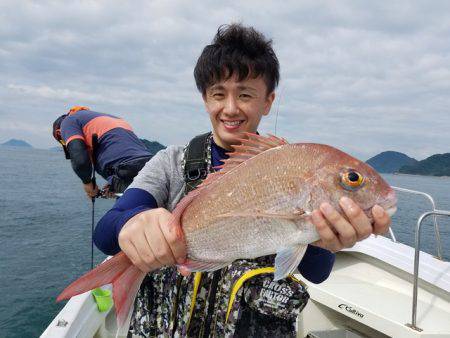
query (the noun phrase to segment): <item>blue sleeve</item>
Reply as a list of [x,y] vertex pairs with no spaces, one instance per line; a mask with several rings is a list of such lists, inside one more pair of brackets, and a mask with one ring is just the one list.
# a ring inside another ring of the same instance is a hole
[[316,284],[320,283],[326,280],[331,272],[335,259],[335,255],[329,251],[313,245],[308,245],[306,252],[298,267],[299,272],[309,281]]
[[150,193],[142,189],[134,188],[126,190],[121,198],[117,200],[112,209],[107,212],[100,220],[95,228],[93,240],[98,249],[108,255],[113,255],[119,252],[120,248],[118,242],[118,236],[124,224],[132,217],[144,211],[159,207],[155,199]]

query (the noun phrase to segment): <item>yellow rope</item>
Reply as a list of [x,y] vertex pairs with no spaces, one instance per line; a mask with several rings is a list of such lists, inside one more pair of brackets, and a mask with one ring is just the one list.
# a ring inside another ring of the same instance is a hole
[[187,325],[187,332],[189,329],[189,327],[192,316],[194,309],[198,292],[198,289],[200,284],[202,273],[200,272],[196,272],[194,278],[194,282],[193,293],[191,301],[189,317]]
[[244,282],[253,277],[260,274],[271,273],[275,271],[275,267],[267,267],[265,268],[260,268],[248,271],[241,276],[236,282],[233,287],[231,292],[230,299],[228,303],[228,307],[226,317],[226,323],[228,320],[228,318],[234,302],[237,293],[242,286]]
[[[257,275],[269,273],[275,273],[275,267],[267,267],[265,268],[260,268],[248,271],[241,276],[234,284],[231,292],[227,310],[226,319],[226,323],[230,313],[237,293],[244,283],[249,279]],[[298,283],[305,287],[307,286],[301,281],[292,275],[291,274],[287,276],[293,280],[293,281]]]

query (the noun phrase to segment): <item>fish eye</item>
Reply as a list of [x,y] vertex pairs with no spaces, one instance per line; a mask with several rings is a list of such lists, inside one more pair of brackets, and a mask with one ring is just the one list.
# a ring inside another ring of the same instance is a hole
[[364,185],[365,181],[364,176],[355,170],[351,169],[350,169],[342,173],[341,174],[341,182],[340,182],[342,187],[347,190],[354,191],[360,188]]

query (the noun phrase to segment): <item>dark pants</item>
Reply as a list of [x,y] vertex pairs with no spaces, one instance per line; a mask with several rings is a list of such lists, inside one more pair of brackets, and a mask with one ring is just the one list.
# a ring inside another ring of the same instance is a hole
[[133,179],[150,159],[151,156],[132,160],[125,163],[120,163],[113,166],[109,169],[111,179],[110,190],[112,192],[119,193],[123,193],[126,188],[132,183]]

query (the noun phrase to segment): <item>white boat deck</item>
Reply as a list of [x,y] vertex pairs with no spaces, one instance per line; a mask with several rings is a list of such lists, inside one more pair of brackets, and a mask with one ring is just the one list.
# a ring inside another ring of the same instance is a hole
[[[310,310],[316,310],[323,313],[331,310],[336,312],[340,322],[347,322],[340,314],[348,318],[347,327],[354,327],[357,331],[370,334],[365,330],[366,326],[371,328],[370,336],[377,336],[371,330],[378,330],[380,338],[384,335],[392,337],[450,337],[450,263],[440,261],[425,253],[421,253],[420,276],[417,313],[417,326],[424,331],[419,332],[405,325],[411,322],[413,279],[412,273],[414,252],[412,248],[382,237],[371,237],[353,248],[337,254],[336,262],[331,275],[326,281],[318,285],[308,283],[311,299],[314,304]],[[322,327],[313,323],[314,328],[308,325],[317,314],[308,313],[309,304],[302,315],[301,322],[305,326],[304,330],[331,329],[335,326],[332,322],[326,322]],[[350,325],[356,321],[359,325]],[[331,317],[329,311],[327,317]]]
[[[364,241],[356,243],[354,247],[343,250],[347,252],[360,253],[365,254],[360,258],[364,259],[364,256],[369,256],[387,264],[395,267],[410,274],[414,274],[414,248],[398,242],[394,242],[387,238],[380,236],[376,237],[372,235]],[[437,259],[433,256],[424,252],[420,252],[420,257],[419,278],[450,293],[450,263]]]

